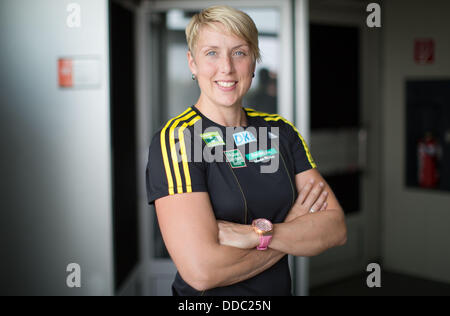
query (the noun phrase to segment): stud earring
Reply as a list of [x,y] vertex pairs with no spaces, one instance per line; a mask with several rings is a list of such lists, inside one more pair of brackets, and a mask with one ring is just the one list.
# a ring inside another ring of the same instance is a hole
[[193,73],[192,76],[192,80],[194,80],[195,82],[196,78],[196,77]]
[[255,73],[253,73],[252,78],[256,77],[255,76]]

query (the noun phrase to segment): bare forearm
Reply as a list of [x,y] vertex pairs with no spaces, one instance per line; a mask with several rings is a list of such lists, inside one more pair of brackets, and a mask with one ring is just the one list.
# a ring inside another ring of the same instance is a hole
[[234,284],[246,280],[255,276],[268,269],[280,260],[285,254],[276,250],[268,249],[265,251],[261,251],[254,249],[241,249],[229,246],[219,245],[216,249],[216,253],[214,257],[214,262],[210,262],[208,288],[220,287]]
[[297,256],[315,256],[330,248],[337,246],[342,245],[346,242],[346,228],[345,219],[342,210],[332,209],[321,212],[301,216],[289,222],[279,224],[275,224],[274,233],[272,240],[269,246],[272,249]]

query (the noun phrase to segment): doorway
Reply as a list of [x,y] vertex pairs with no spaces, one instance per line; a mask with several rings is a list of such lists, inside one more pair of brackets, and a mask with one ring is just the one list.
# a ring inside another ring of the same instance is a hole
[[[184,30],[192,15],[204,8],[214,4],[210,1],[153,1],[143,2],[139,20],[140,35],[138,40],[143,49],[139,51],[140,77],[144,79],[140,84],[140,122],[139,141],[140,165],[145,166],[151,136],[169,119],[177,115],[196,102],[200,92],[196,82],[192,81],[187,62],[187,47]],[[228,1],[227,4],[242,10],[251,16],[258,28],[263,61],[257,65],[252,86],[243,105],[259,110],[277,112],[293,122],[293,41],[292,4],[291,0],[277,1],[250,1]],[[170,295],[176,269],[169,257],[160,233],[154,208],[146,204],[145,197],[141,194],[140,199],[141,242],[143,294],[148,295]],[[258,98],[263,92],[270,101],[263,104],[258,102]],[[295,269],[294,259],[291,258],[291,269]]]

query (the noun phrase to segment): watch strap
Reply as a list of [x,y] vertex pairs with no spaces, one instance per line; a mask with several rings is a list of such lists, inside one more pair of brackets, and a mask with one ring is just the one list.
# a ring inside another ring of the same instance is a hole
[[257,250],[265,250],[267,249],[270,242],[272,238],[271,234],[266,236],[260,235],[260,243],[257,247]]

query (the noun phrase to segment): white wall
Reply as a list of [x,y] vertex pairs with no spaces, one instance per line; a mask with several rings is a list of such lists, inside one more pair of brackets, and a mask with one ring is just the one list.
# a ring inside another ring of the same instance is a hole
[[[1,147],[0,205],[0,247],[1,251],[0,270],[0,294],[40,295],[107,295],[113,293],[111,177],[109,91],[108,0],[76,0],[81,8],[81,28],[70,28],[66,26],[68,0],[1,0],[0,5],[0,140]],[[100,62],[100,87],[87,89],[62,89],[58,88],[57,63],[59,57],[87,56],[96,56]],[[81,289],[74,289],[66,287],[67,265],[73,262],[81,265]]]
[[[436,280],[450,282],[450,192],[432,192],[406,188],[404,184],[405,144],[405,80],[412,77],[423,79],[450,76],[450,2],[445,0],[398,0],[383,2],[382,28],[384,36],[383,43],[383,121],[383,234],[382,249],[384,261],[384,268]],[[414,38],[433,37],[436,46],[435,63],[431,65],[416,65],[413,56]]]

